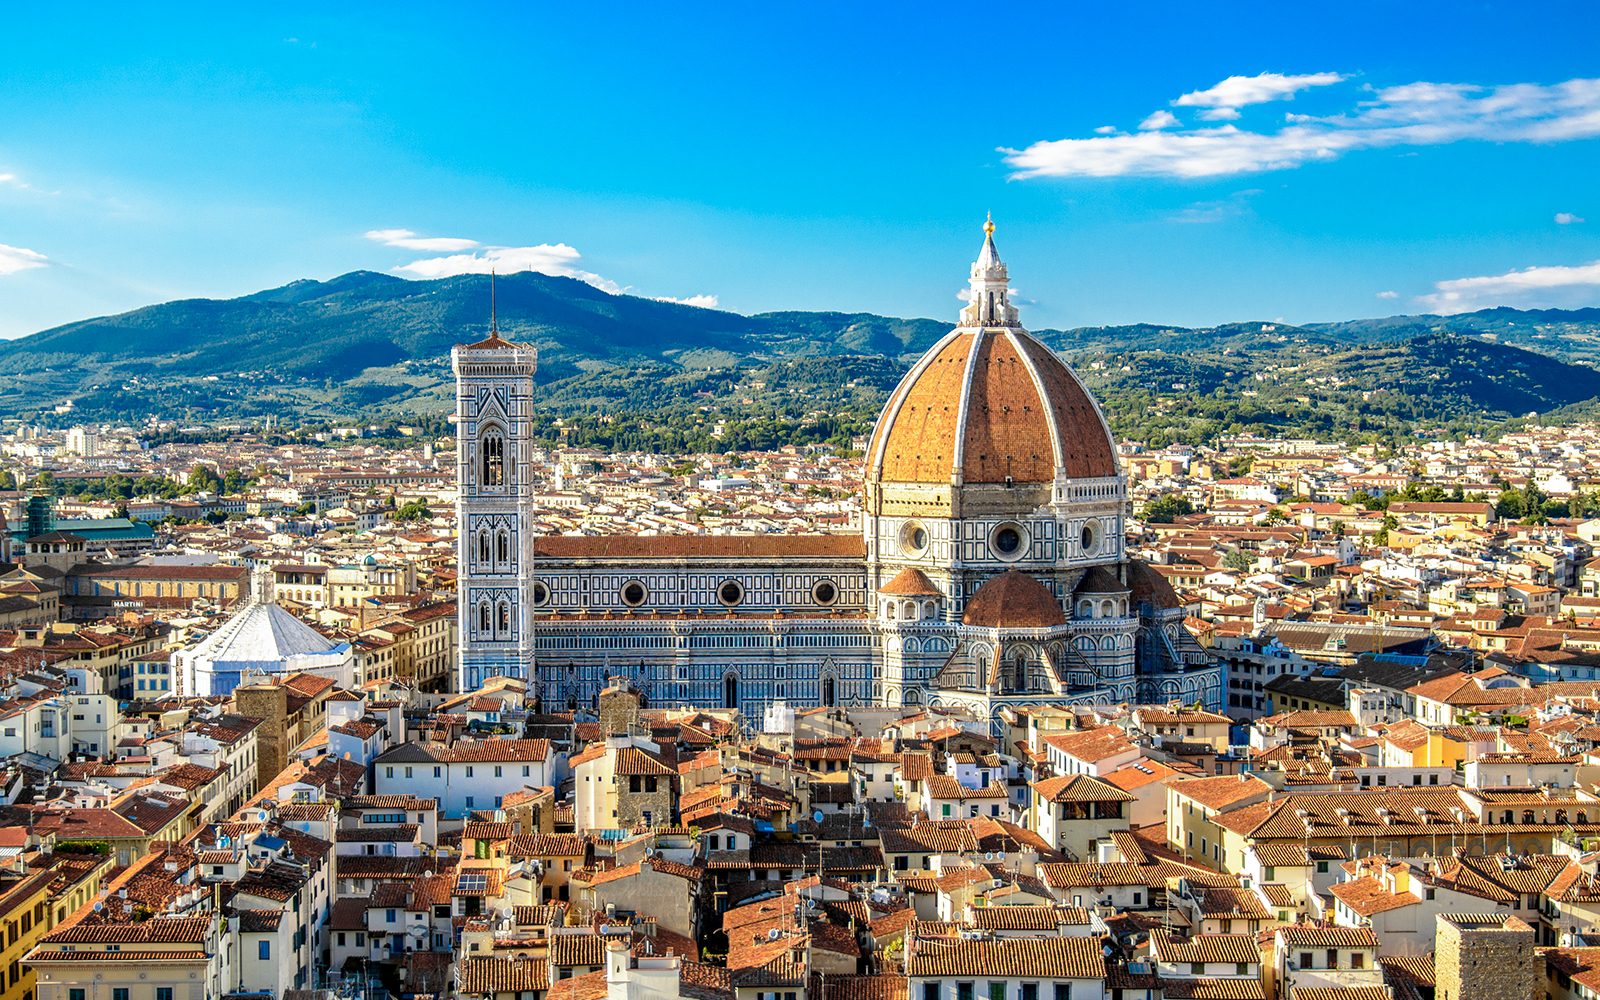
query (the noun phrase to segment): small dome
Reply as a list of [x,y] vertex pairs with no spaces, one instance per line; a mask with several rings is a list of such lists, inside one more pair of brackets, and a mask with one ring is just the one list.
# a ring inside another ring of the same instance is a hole
[[1116,575],[1104,566],[1093,566],[1080,580],[1075,590],[1076,594],[1095,595],[1126,594],[1130,592],[1130,586],[1121,582]]
[[1158,609],[1171,609],[1180,607],[1182,603],[1174,589],[1164,576],[1142,560],[1132,558],[1129,562],[1129,574],[1132,597],[1136,604],[1149,604]]
[[919,570],[908,567],[899,573],[880,589],[877,593],[893,596],[930,596],[943,597],[942,591],[924,574]]
[[1046,628],[1064,625],[1066,618],[1062,608],[1050,590],[1033,577],[1013,569],[986,581],[967,603],[963,617],[963,624],[991,628]]
[[369,566],[373,566],[377,565],[377,561],[375,555],[369,554],[364,560],[364,565]]

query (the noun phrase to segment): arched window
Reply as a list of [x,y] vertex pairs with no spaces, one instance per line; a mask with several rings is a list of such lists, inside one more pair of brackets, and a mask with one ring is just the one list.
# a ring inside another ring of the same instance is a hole
[[1555,822],[1558,824],[1566,824],[1568,821],[1566,810],[1558,808],[1555,813]]
[[1017,690],[1027,690],[1027,653],[1018,650],[1014,658],[1014,685]]
[[924,617],[931,619],[935,614],[935,602],[931,601],[926,601],[924,604]]
[[510,630],[510,613],[508,603],[502,601],[498,606],[498,614],[497,631],[502,634],[509,634]]
[[1128,601],[1124,599],[1120,601],[1120,614],[1122,617],[1126,617],[1128,613]]
[[724,708],[737,708],[739,703],[739,689],[738,678],[732,674],[725,679],[724,688]]
[[1586,812],[1580,810],[1576,815],[1576,823],[1579,825],[1587,824],[1588,820],[1587,819]]
[[509,564],[509,541],[508,532],[503,529],[496,534],[497,561],[502,564]]
[[1531,810],[1524,810],[1522,816],[1522,823],[1525,825],[1530,825],[1535,823],[1535,813]]
[[823,678],[822,695],[822,704],[827,707],[831,707],[835,705],[835,679],[831,676],[827,676]]
[[506,481],[505,472],[504,439],[498,429],[490,428],[483,433],[480,446],[481,458],[480,486],[504,486]]
[[1102,601],[1101,610],[1102,617],[1108,618],[1113,616],[1113,602],[1109,600]]
[[901,618],[905,620],[915,620],[916,616],[916,606],[915,602],[907,601],[903,603],[901,610]]
[[492,615],[491,608],[488,602],[484,602],[480,607],[480,633],[486,636],[492,634]]
[[1512,810],[1505,810],[1503,813],[1501,822],[1506,825],[1510,825],[1514,823],[1514,815]]
[[1082,600],[1079,605],[1079,617],[1084,618],[1089,618],[1093,616],[1092,603],[1087,600]]

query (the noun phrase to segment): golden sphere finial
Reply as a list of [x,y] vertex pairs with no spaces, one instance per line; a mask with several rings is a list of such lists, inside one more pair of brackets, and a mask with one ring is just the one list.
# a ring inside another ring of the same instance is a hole
[[992,211],[987,214],[986,221],[983,228],[986,234],[991,235],[995,228],[992,219]]

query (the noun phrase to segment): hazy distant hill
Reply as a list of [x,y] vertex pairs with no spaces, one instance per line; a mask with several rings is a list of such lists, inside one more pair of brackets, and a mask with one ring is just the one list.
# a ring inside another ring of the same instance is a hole
[[[194,376],[266,370],[340,380],[409,359],[431,360],[446,357],[452,345],[482,338],[489,323],[489,277],[476,274],[417,282],[368,271],[357,271],[323,282],[303,280],[231,300],[181,300],[73,323],[0,344],[0,373],[83,362],[158,362],[168,371]],[[754,317],[602,291],[573,279],[522,272],[499,277],[497,287],[499,326],[505,336],[540,347],[544,381],[573,374],[584,360],[620,364],[651,360],[726,364],[744,357],[916,353],[950,328],[948,323],[840,313],[772,313]]]
[[[276,413],[335,417],[445,411],[450,405],[448,349],[483,337],[489,321],[489,278],[477,274],[417,282],[367,270],[321,282],[307,279],[231,300],[181,300],[82,321],[0,344],[0,413],[27,414],[73,399],[82,418],[126,420],[154,414],[199,420]],[[1489,420],[1583,404],[1600,393],[1600,309],[1531,311],[1496,309],[1452,317],[1403,316],[1302,326],[1256,321],[1192,329],[1145,324],[1036,331],[1046,343],[1070,356],[1104,399],[1120,430],[1152,434],[1183,428],[1279,424],[1333,433],[1408,420]],[[952,321],[827,312],[774,312],[752,316],[600,291],[578,280],[521,272],[497,279],[499,327],[507,337],[539,346],[541,406],[559,411],[661,413],[712,406],[775,413],[805,409],[873,413],[906,364],[951,328]]]

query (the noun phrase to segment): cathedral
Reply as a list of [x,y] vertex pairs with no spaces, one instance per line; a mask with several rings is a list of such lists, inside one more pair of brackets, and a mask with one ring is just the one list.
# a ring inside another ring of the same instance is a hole
[[790,706],[948,705],[993,718],[1007,704],[1201,703],[1214,711],[1222,707],[1222,671],[1184,626],[1185,613],[1164,578],[1123,551],[1128,488],[1113,437],[1097,403],[1070,367],[1021,327],[1007,277],[989,222],[957,326],[920,358],[887,400],[864,457],[863,531],[858,535],[545,536],[531,524],[534,349],[491,335],[451,352],[457,382],[460,690],[471,690],[495,675],[523,678],[547,711],[593,706],[598,692],[615,681],[631,683],[651,704],[738,708],[753,720],[778,703]]

